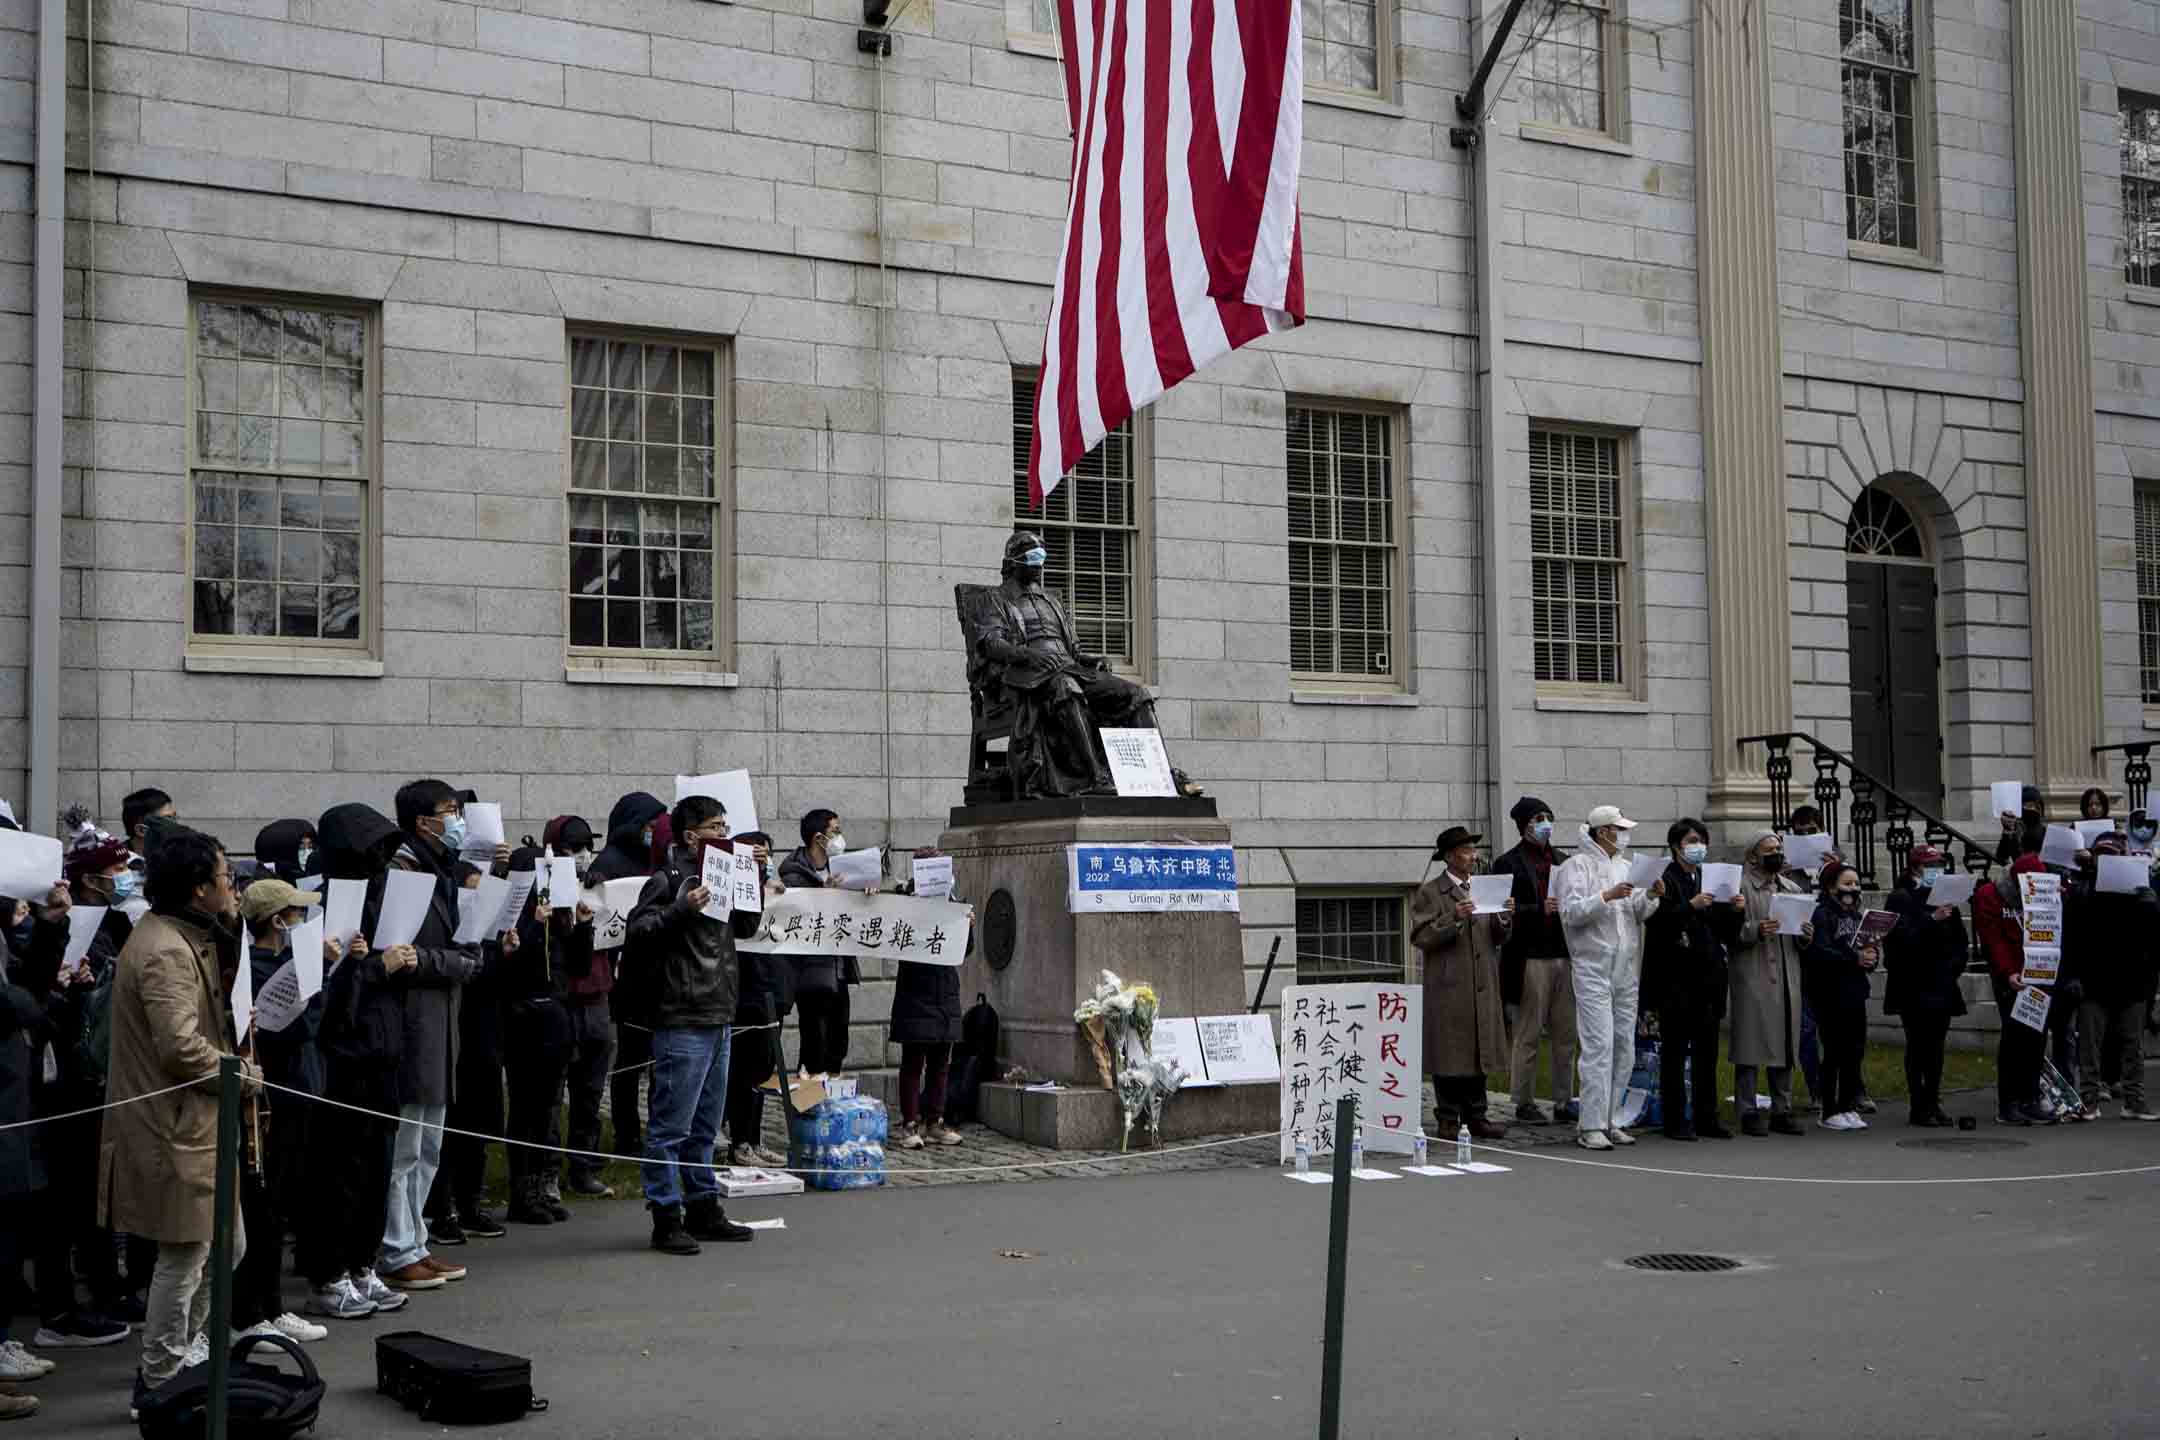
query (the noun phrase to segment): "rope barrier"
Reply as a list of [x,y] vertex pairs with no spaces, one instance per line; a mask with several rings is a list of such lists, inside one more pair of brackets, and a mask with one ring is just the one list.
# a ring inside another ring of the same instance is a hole
[[133,1104],[158,1098],[203,1084],[215,1083],[219,1077],[215,1071],[197,1079],[183,1082],[158,1090],[90,1107],[0,1125],[0,1133],[109,1111]]

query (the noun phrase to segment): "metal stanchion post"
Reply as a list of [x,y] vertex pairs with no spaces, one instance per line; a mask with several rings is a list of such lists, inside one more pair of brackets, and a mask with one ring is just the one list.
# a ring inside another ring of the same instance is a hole
[[1319,1440],[1338,1440],[1340,1419],[1350,1189],[1352,1182],[1352,1143],[1356,1122],[1354,1097],[1346,1095],[1338,1101],[1332,1159],[1332,1188]]
[[220,1060],[218,1132],[210,1271],[211,1297],[208,1330],[209,1357],[208,1440],[226,1440],[231,1335],[233,1213],[238,1200],[238,1154],[240,1134],[242,1060],[236,1055],[226,1055]]

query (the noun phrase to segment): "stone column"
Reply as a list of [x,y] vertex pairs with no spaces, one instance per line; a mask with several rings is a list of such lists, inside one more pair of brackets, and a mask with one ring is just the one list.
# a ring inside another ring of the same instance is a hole
[[2097,550],[2095,454],[2075,6],[2017,3],[2009,8],[2013,39],[2013,98],[2026,508],[2035,772],[2053,814],[2074,813],[2077,792],[2099,776],[2090,748],[2102,740],[2101,626]]
[[1782,388],[1770,56],[1767,8],[1703,2],[1696,16],[1698,282],[1711,681],[1709,820],[1738,821],[1768,818],[1770,803],[1763,748],[1740,749],[1740,737],[1788,731],[1792,725],[1788,501],[1782,433]]

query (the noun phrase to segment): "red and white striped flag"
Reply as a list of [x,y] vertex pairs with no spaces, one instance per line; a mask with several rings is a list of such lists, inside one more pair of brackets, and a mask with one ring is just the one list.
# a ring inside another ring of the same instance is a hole
[[1031,497],[1036,506],[1109,430],[1207,363],[1264,334],[1303,323],[1305,306],[1297,202],[1302,136],[1302,30],[1299,0],[1058,0],[1067,95],[1074,136],[1072,185],[1044,352],[1029,468]]

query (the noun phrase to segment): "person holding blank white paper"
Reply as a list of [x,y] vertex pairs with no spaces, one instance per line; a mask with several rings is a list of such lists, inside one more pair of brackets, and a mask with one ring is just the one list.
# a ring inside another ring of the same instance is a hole
[[1841,864],[1826,869],[1821,899],[1814,914],[1812,935],[1802,956],[1803,984],[1818,1022],[1822,1045],[1821,1128],[1841,1132],[1870,1128],[1858,1111],[1860,1076],[1866,1048],[1867,1003],[1871,990],[1870,975],[1882,959],[1878,945],[1858,942],[1864,913],[1858,873],[1852,866]]
[[[851,1002],[848,988],[860,984],[860,969],[855,957],[835,958],[804,957],[797,964],[796,990],[800,1066],[810,1074],[838,1073],[848,1050]],[[779,879],[788,889],[836,887],[831,863],[848,852],[839,814],[821,807],[805,814],[800,823],[801,847],[780,861]],[[873,883],[868,893],[877,893]]]
[[1736,938],[1748,902],[1738,895],[1719,903],[1704,887],[1703,870],[1708,857],[1707,828],[1699,819],[1683,818],[1669,827],[1667,844],[1672,857],[1662,879],[1663,893],[1645,925],[1643,984],[1659,1018],[1661,1125],[1667,1138],[1680,1141],[1733,1138],[1718,1116],[1718,1042],[1728,989],[1725,946]]
[[1446,1142],[1466,1123],[1476,1139],[1504,1139],[1506,1125],[1488,1119],[1486,1076],[1504,1072],[1508,1062],[1498,958],[1514,918],[1512,895],[1503,913],[1477,916],[1469,878],[1476,872],[1480,836],[1456,825],[1439,834],[1432,859],[1446,862],[1444,870],[1414,893],[1410,911],[1411,942],[1423,956],[1423,1055],[1435,1088],[1435,1132]]
[[[1792,1074],[1800,1052],[1803,1006],[1799,953],[1812,937],[1812,902],[1786,874],[1782,838],[1772,830],[1759,832],[1748,847],[1741,895],[1745,906],[1729,958],[1731,1034],[1730,1056],[1735,1068],[1735,1100],[1742,1135],[1804,1135],[1804,1128],[1793,1113]],[[1768,1115],[1758,1106],[1757,1076],[1766,1069],[1771,1100]]]
[[1626,837],[1635,825],[1614,805],[1592,808],[1582,829],[1579,850],[1560,867],[1554,880],[1573,970],[1582,1084],[1578,1144],[1599,1151],[1635,1142],[1615,1121],[1618,1095],[1632,1073],[1641,975],[1643,921],[1664,893],[1662,878],[1642,892],[1630,884]]
[[1887,976],[1884,1011],[1901,1019],[1906,1039],[1904,1063],[1909,1099],[1909,1125],[1948,1128],[1956,1123],[1939,1104],[1944,1051],[1950,1021],[1967,1010],[1960,983],[1969,952],[1961,909],[1932,903],[1929,893],[1945,873],[1945,852],[1931,844],[1920,844],[1910,853],[1907,873],[1885,903],[1899,918],[1887,949]]
[[2146,1107],[2140,1034],[2160,959],[2160,903],[2149,886],[2129,894],[2100,888],[2094,869],[2107,859],[2124,856],[2128,847],[2122,834],[2109,832],[2094,840],[2094,867],[2086,869],[2070,889],[2064,923],[2064,970],[2082,990],[2076,1018],[2079,1087],[2085,1118],[2098,1119],[2102,1084],[2112,1087],[2124,1119],[2150,1121],[2160,1118]]

